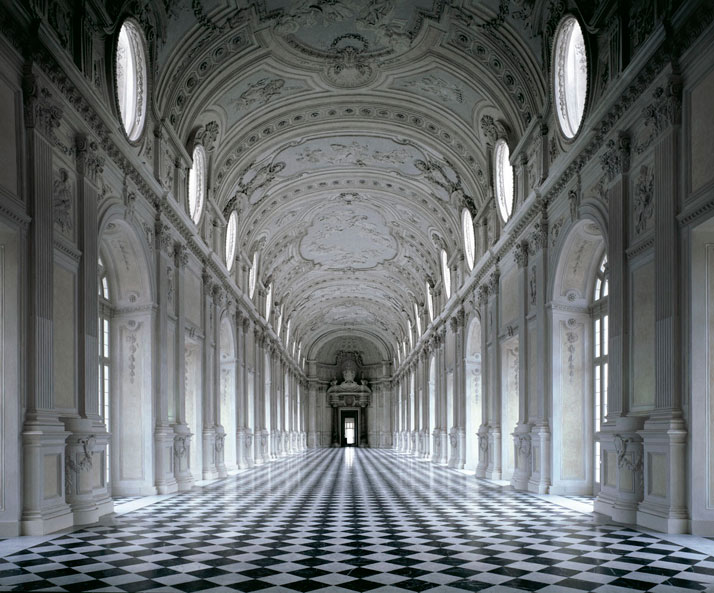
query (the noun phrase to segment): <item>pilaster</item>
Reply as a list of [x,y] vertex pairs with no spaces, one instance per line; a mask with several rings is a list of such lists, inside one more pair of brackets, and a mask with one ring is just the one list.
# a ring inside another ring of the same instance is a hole
[[50,91],[39,84],[30,61],[24,68],[23,87],[26,135],[28,213],[32,219],[29,230],[29,288],[28,309],[27,390],[26,415],[22,433],[23,453],[23,509],[21,519],[21,532],[25,535],[41,535],[69,527],[74,517],[65,501],[65,439],[70,435],[59,420],[55,409],[53,371],[53,301],[54,235],[52,179],[53,169],[53,147],[57,141],[53,131],[60,125],[63,110],[53,99]]

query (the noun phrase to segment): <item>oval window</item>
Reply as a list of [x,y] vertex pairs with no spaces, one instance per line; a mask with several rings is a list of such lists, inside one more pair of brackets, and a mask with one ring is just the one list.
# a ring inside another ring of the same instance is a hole
[[504,139],[499,139],[496,144],[495,151],[495,162],[496,188],[497,202],[500,215],[504,222],[508,220],[512,212],[514,192],[514,179],[513,168],[510,164],[510,152],[507,144]]
[[237,217],[237,212],[233,210],[230,215],[226,229],[226,237],[225,246],[226,262],[229,273],[234,265],[236,250]]
[[464,249],[469,270],[473,269],[475,261],[475,238],[473,220],[471,214],[467,208],[464,208],[462,212],[462,225],[464,245]]
[[193,165],[189,172],[188,204],[189,208],[189,214],[196,225],[199,222],[202,214],[205,192],[206,181],[205,179],[206,161],[204,148],[200,145],[196,145],[193,152]]
[[427,280],[426,284],[426,288],[427,308],[429,313],[430,321],[433,321],[434,317],[434,313],[433,298],[431,288]]
[[248,281],[249,287],[249,298],[252,299],[254,295],[256,286],[257,271],[258,259],[258,255],[256,251],[253,256],[253,261],[249,273],[249,277]]
[[127,20],[123,24],[120,30],[116,49],[115,64],[116,89],[119,111],[125,133],[130,141],[134,142],[138,140],[144,128],[148,100],[147,83],[147,67],[142,30],[134,22]]
[[554,49],[554,81],[555,103],[560,128],[565,137],[569,139],[574,138],[578,131],[583,119],[587,89],[587,58],[583,34],[578,20],[571,15],[562,20],[556,34]]
[[443,248],[441,251],[441,255],[442,273],[445,293],[447,301],[451,295],[451,276],[450,271],[448,265],[448,257],[446,252]]

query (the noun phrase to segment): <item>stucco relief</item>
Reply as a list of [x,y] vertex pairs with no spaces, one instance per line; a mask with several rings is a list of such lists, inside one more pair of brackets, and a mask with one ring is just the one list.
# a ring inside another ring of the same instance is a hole
[[362,205],[347,205],[333,204],[319,213],[313,221],[306,234],[300,243],[300,253],[303,258],[329,269],[369,269],[395,257],[397,253],[397,242],[391,235],[385,220],[376,210]]

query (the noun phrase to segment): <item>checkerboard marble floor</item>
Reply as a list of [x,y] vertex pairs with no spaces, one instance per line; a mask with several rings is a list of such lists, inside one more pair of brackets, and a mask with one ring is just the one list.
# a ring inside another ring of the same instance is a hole
[[251,469],[187,493],[176,495],[129,513],[107,517],[102,523],[58,536],[0,559],[0,591],[151,591],[174,592],[211,591],[501,591],[602,592],[648,591],[674,592],[703,590],[714,583],[714,558],[682,545],[620,526],[599,523],[592,516],[552,504],[544,499],[499,488],[488,482],[384,450],[327,449],[317,450]]

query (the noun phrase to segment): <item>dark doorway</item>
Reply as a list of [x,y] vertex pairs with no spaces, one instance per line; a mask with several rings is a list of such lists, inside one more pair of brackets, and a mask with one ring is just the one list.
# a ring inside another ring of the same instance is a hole
[[346,410],[344,411],[340,411],[340,429],[341,445],[342,447],[353,446],[358,446],[359,442],[358,410]]

